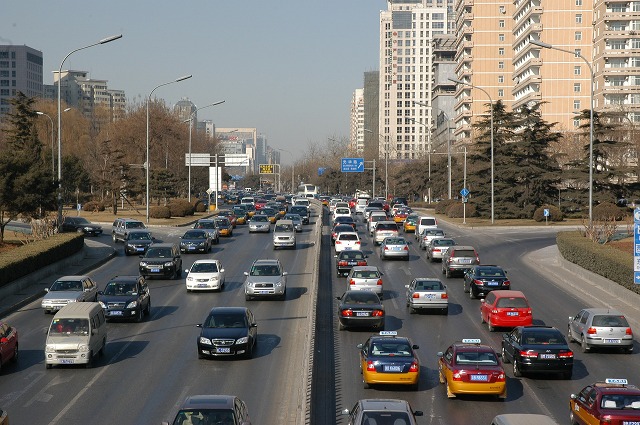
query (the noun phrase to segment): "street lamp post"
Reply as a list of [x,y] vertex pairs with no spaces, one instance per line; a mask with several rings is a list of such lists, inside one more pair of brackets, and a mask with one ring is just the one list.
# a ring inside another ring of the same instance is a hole
[[52,178],[55,183],[55,170],[54,139],[54,134],[53,121],[51,117],[47,114],[43,112],[37,111],[36,110],[36,114],[44,116],[46,116],[49,120],[51,124],[51,145],[52,153],[51,151],[52,159]]
[[108,43],[116,40],[122,37],[122,33],[102,39],[98,42],[73,50],[66,55],[62,61],[59,68],[58,79],[57,108],[58,132],[58,200],[58,229],[60,229],[62,225],[62,211],[63,213],[62,196],[61,147],[61,88],[62,70],[64,63],[69,56],[78,51],[99,45]]
[[[385,140],[385,200],[388,200],[388,151],[387,146]],[[374,134],[376,133],[371,130],[366,128],[362,129],[366,132]],[[379,145],[380,143],[380,138],[383,137],[382,134],[378,133],[379,141]]]
[[491,190],[491,223],[494,224],[494,124],[493,117],[494,119],[493,102],[491,97],[485,89],[464,81],[452,78],[447,79],[455,83],[465,85],[470,87],[475,88],[485,93],[489,99],[490,105],[490,153],[491,175]]
[[425,127],[425,132],[429,135],[428,140],[428,179],[429,183],[428,192],[428,202],[431,203],[431,185],[432,187],[431,180],[431,149],[432,151],[431,142],[430,131],[429,126],[421,121],[417,120],[413,118],[408,118],[412,121]]
[[595,75],[592,66],[584,56],[578,52],[564,49],[536,40],[530,40],[529,43],[539,47],[563,52],[571,54],[582,59],[589,69],[591,82],[590,93],[590,130],[589,153],[589,225],[592,225],[593,215],[593,151],[594,129],[593,115],[594,111],[594,85]]
[[185,122],[189,122],[189,132],[188,155],[188,201],[191,202],[191,173],[192,151],[191,149],[192,145],[192,134],[193,120],[194,116],[199,110],[214,106],[221,104],[225,102],[225,99],[196,109],[191,113],[189,119],[185,120]]
[[292,159],[291,168],[292,168],[291,175],[291,193],[294,193],[294,157],[292,152],[285,149],[279,148],[277,148],[275,149],[284,152],[285,152],[291,155],[291,161]]
[[146,100],[146,159],[145,163],[146,177],[146,223],[149,223],[149,196],[150,192],[149,188],[150,172],[149,145],[149,106],[153,92],[160,87],[188,79],[192,77],[192,75],[187,75],[168,82],[164,83],[157,86],[150,92]]

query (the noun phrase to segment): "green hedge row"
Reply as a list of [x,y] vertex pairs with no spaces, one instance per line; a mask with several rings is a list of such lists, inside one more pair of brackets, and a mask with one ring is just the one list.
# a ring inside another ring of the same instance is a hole
[[43,240],[39,240],[5,252],[0,257],[0,286],[3,286],[32,272],[66,258],[82,250],[84,246],[84,238],[82,234],[74,233],[62,233]]
[[556,242],[561,255],[567,260],[587,270],[591,271],[611,280],[632,291],[640,294],[640,288],[633,283],[634,270],[632,257],[625,254],[621,255],[621,251],[607,245],[598,244],[593,242],[587,238],[579,231],[572,232],[564,231],[557,234]]

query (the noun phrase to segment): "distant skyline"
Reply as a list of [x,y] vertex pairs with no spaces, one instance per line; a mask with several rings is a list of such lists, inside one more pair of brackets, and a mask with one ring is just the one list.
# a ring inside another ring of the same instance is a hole
[[[325,144],[327,138],[348,139],[350,104],[353,91],[363,86],[364,71],[378,70],[379,12],[387,7],[385,0],[262,1],[252,0],[238,1],[197,0],[186,2],[159,0],[153,2],[116,0],[100,3],[67,0],[58,2],[25,0],[5,2],[0,19],[0,44],[27,45],[44,53],[44,84],[53,84],[53,71],[57,71],[63,58],[71,51],[112,35],[123,34],[123,39],[74,53],[65,62],[63,69],[88,71],[90,78],[108,80],[109,89],[125,90],[128,104],[141,103],[155,86],[189,74],[194,75],[191,79],[159,88],[153,94],[172,106],[184,97],[199,107],[225,99],[224,104],[198,112],[198,120],[212,120],[217,127],[256,127],[259,133],[266,135],[269,146],[292,151],[298,161],[310,142]],[[283,153],[280,160],[284,164],[291,163],[290,155]]]

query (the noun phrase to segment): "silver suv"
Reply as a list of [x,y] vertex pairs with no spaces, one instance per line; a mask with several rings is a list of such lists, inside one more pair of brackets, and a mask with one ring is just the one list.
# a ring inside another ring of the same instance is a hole
[[568,331],[567,338],[569,342],[578,341],[581,345],[583,352],[588,352],[594,347],[614,347],[622,349],[625,353],[633,353],[633,334],[630,326],[624,315],[620,312],[615,310],[603,308],[589,308],[582,310],[575,316],[569,318]]
[[274,228],[273,237],[273,248],[276,249],[281,247],[296,248],[296,241],[295,228],[294,224],[292,220],[286,220],[282,219],[277,221]]
[[467,270],[480,263],[479,257],[474,247],[470,246],[459,246],[451,246],[442,257],[442,273],[448,278],[455,274],[463,275]]
[[276,259],[260,259],[254,261],[249,272],[244,272],[246,279],[244,284],[245,300],[250,300],[256,297],[274,297],[281,300],[285,300],[286,296],[286,290],[287,272],[284,272],[280,261]]
[[147,228],[144,223],[138,220],[129,218],[118,218],[113,222],[112,229],[112,238],[113,242],[123,242],[127,239],[128,233],[132,230],[143,230]]

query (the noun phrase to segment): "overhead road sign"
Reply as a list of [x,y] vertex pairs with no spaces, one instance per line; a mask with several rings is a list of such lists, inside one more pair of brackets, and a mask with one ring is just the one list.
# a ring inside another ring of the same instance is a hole
[[341,172],[364,172],[365,167],[364,164],[364,158],[342,158],[341,163]]
[[274,164],[259,164],[259,174],[275,174],[274,167],[275,169]]

